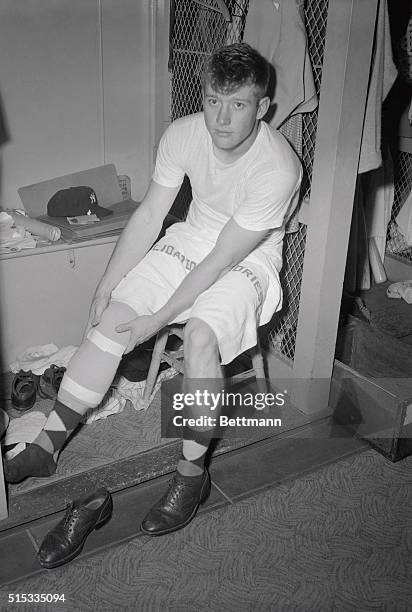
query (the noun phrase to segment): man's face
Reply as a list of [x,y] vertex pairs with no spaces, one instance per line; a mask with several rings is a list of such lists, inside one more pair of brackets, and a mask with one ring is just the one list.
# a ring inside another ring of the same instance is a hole
[[257,134],[258,120],[263,117],[266,112],[269,102],[268,98],[257,99],[254,85],[243,85],[232,93],[226,94],[216,91],[207,83],[203,92],[204,114],[206,126],[211,136],[215,149],[219,150],[229,156],[238,157],[247,151],[253,142]]

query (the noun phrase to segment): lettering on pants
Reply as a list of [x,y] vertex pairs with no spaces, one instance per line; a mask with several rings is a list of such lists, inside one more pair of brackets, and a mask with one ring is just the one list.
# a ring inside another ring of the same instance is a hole
[[181,262],[187,271],[193,270],[197,265],[195,261],[189,259],[172,245],[162,244],[164,245],[155,244],[152,249],[154,251],[158,251],[166,254],[174,258],[178,258]]
[[231,271],[239,272],[245,275],[250,281],[253,285],[260,300],[263,301],[263,291],[259,280],[252,270],[240,264],[234,266]]

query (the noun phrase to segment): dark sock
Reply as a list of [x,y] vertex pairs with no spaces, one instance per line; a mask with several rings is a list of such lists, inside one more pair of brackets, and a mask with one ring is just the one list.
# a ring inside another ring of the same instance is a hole
[[32,443],[27,446],[26,449],[9,461],[5,461],[4,468],[5,480],[10,483],[18,483],[28,477],[44,477],[52,475],[56,470],[56,464],[52,455],[36,444]]
[[27,446],[25,450],[18,454],[12,459],[5,462],[5,477],[7,482],[14,483],[18,483],[28,477],[44,477],[52,475],[56,470],[56,460],[58,453],[62,448],[70,435],[77,426],[82,418],[82,416],[69,408],[58,400],[56,400],[54,407],[47,420],[41,432],[33,442]]

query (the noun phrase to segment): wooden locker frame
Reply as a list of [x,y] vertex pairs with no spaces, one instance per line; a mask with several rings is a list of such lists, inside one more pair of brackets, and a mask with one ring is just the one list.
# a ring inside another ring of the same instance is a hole
[[309,217],[306,240],[294,361],[290,363],[273,352],[267,354],[269,376],[275,382],[277,378],[295,380],[296,384],[291,383],[291,399],[294,405],[307,414],[327,413],[343,284],[362,134],[373,45],[375,22],[378,0],[329,0],[326,36],[310,200],[308,211]]

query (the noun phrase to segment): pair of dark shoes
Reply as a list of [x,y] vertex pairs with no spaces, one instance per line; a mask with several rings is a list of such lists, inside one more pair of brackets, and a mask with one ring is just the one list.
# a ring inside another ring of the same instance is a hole
[[178,471],[170,482],[168,491],[162,497],[151,509],[142,522],[141,526],[141,530],[145,535],[156,536],[164,535],[185,527],[194,517],[198,510],[200,504],[204,503],[210,494],[211,485],[210,476],[207,468],[204,468],[203,474],[195,477],[182,476]]
[[43,399],[51,399],[53,396],[42,388],[41,381],[51,386],[54,392],[57,393],[65,371],[64,367],[52,365],[40,376],[35,374],[31,370],[25,371],[21,369],[13,378],[11,392],[11,400],[14,407],[20,411],[26,411],[33,407],[38,396]]
[[[71,561],[81,553],[88,535],[95,529],[102,527],[111,518],[113,507],[111,495],[106,489],[100,489],[90,496],[76,500],[70,504],[63,519],[45,536],[38,553],[38,558],[42,567],[49,569],[58,567]],[[148,513],[142,523],[141,528],[142,532],[151,536],[158,536],[173,532],[186,526],[195,516],[200,504],[206,501],[210,493],[211,484],[208,470],[204,468],[203,474],[198,477],[186,477],[176,472],[166,493]]]
[[91,495],[74,501],[70,504],[63,519],[45,536],[38,553],[38,559],[43,568],[52,569],[69,562],[79,555],[83,548],[87,537],[94,529],[98,529],[108,522],[111,517],[113,508],[111,495],[107,490],[102,488]]
[[[47,569],[52,569],[75,559],[81,552],[88,536],[94,529],[98,529],[110,520],[113,509],[113,503],[110,493],[105,489],[100,489],[90,496],[81,498],[71,503],[67,509],[65,515],[52,530],[47,533],[40,547],[38,554],[38,559],[41,566]],[[200,477],[189,477],[176,473],[170,483],[169,489],[166,493],[153,507],[142,522],[141,529],[145,534],[152,536],[164,535],[185,527],[195,516],[200,504],[206,501],[210,493],[210,478],[209,473],[205,467],[203,473]]]

